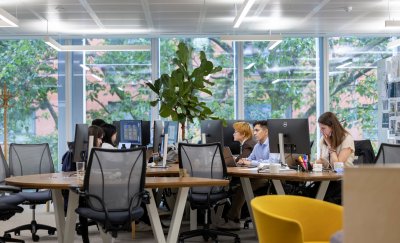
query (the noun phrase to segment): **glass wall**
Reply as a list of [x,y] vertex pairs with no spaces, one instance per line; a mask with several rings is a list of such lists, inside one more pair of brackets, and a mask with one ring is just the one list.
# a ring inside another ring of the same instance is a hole
[[355,140],[364,139],[370,139],[377,144],[378,126],[377,105],[378,101],[377,70],[377,62],[392,55],[391,51],[387,49],[387,44],[390,38],[382,37],[335,37],[329,39],[329,89],[330,111],[337,113],[338,117],[353,136]]
[[[81,67],[85,70],[86,84],[86,119],[89,124],[94,118],[101,118],[109,122],[116,120],[129,119],[137,119],[150,120],[150,110],[149,97],[150,91],[144,83],[151,80],[151,51],[110,51],[108,52],[86,52],[84,63]],[[150,39],[86,39],[86,45],[150,45]]]
[[271,50],[271,43],[266,41],[264,42],[244,42],[244,109],[245,119],[254,120],[274,118],[309,118],[311,138],[314,141],[316,128],[315,124],[316,106],[316,40],[313,38],[285,38],[279,45]]
[[[4,107],[4,84],[10,95],[7,113],[8,143],[49,143],[55,164],[58,164],[58,94],[57,90],[58,86],[58,63],[57,52],[50,48],[41,40],[2,40],[0,43],[0,82],[1,98],[0,103],[1,107],[0,111],[1,117],[5,118]],[[4,119],[0,120],[0,141],[4,147]]]
[[[213,62],[214,66],[222,66],[222,71],[209,77],[210,81],[214,82],[214,85],[208,87],[212,92],[212,96],[205,94],[199,94],[201,100],[207,103],[207,106],[214,111],[214,115],[218,116],[225,119],[235,119],[234,106],[234,61],[235,55],[232,41],[226,42],[222,41],[218,38],[198,38],[166,39],[162,38],[160,41],[160,73],[166,73],[170,74],[175,68],[172,64],[171,60],[175,55],[176,47],[181,40],[193,48],[192,64],[194,68],[201,64],[198,56],[200,51],[204,51],[208,59]],[[188,129],[186,138],[190,139],[193,142],[200,141],[199,124],[196,120],[195,123],[190,125]]]

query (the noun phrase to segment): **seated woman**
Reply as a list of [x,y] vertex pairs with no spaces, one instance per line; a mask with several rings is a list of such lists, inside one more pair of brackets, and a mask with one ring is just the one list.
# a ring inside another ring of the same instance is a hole
[[[322,164],[324,168],[333,169],[335,162],[343,162],[345,166],[353,166],[353,162],[355,154],[354,140],[350,133],[346,131],[339,121],[334,113],[330,112],[326,112],[319,117],[318,120],[319,125],[322,136],[320,140],[320,157],[315,162]],[[341,181],[330,181],[324,200],[341,205]]]
[[115,145],[117,134],[117,130],[115,126],[111,124],[107,124],[107,123],[101,126],[104,132],[103,142],[101,147],[103,148],[114,149],[116,148],[116,143]]
[[245,122],[237,122],[233,124],[234,131],[233,138],[234,136],[234,141],[236,141],[240,142],[240,155],[235,158],[235,160],[237,163],[240,159],[249,157],[256,143],[256,142],[253,138],[252,134],[253,134],[252,128],[251,128],[249,123]]

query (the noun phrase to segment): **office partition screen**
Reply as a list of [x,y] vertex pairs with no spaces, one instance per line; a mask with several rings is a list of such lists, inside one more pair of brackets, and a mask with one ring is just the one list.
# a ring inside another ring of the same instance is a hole
[[[80,67],[84,69],[86,80],[86,117],[88,122],[96,118],[101,118],[107,121],[128,119],[150,120],[150,90],[144,83],[151,80],[151,51],[110,51],[108,52],[85,52],[85,62]],[[150,45],[150,39],[85,39],[87,45]]]
[[391,38],[387,37],[333,37],[329,39],[329,100],[330,110],[336,113],[345,126],[353,136],[355,140],[364,139],[369,139],[373,141],[375,148],[377,148],[378,132],[378,117],[377,113],[378,109],[377,61],[392,56],[392,50],[387,49],[387,44]]

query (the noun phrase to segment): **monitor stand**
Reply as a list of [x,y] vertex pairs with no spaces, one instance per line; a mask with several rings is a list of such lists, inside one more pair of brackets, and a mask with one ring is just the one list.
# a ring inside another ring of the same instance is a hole
[[163,146],[164,144],[163,153],[163,157],[162,155],[163,160],[162,161],[162,165],[153,165],[149,167],[151,168],[167,168],[170,166],[167,166],[166,162],[167,158],[168,148],[168,134],[165,134],[164,137]]
[[281,164],[286,166],[287,165],[285,160],[284,147],[284,135],[283,133],[279,133],[278,136],[279,142],[279,146],[280,158]]

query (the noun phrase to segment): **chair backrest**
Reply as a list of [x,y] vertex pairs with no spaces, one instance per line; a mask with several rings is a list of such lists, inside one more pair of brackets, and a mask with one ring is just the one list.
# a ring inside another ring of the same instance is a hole
[[109,212],[114,211],[128,211],[131,205],[135,207],[140,206],[141,199],[140,195],[144,192],[145,174],[146,172],[145,147],[130,149],[118,149],[114,150],[98,148],[93,148],[91,151],[84,179],[84,189],[86,193],[95,196],[88,198],[88,204],[93,210],[104,211],[100,199]]
[[257,197],[251,201],[251,204],[255,220],[258,238],[260,242],[279,243],[284,243],[288,242],[295,243],[300,243],[304,241],[314,242],[329,242],[330,236],[334,233],[342,228],[343,224],[343,207],[327,202],[302,196],[282,195],[270,195]]
[[3,153],[1,146],[0,147],[0,161],[1,159],[0,166],[0,185],[4,185],[5,183],[5,178],[9,177],[9,168],[6,160]]
[[371,164],[375,163],[375,156],[373,148],[370,140],[356,140],[354,141],[355,149],[355,155],[359,158],[352,163],[356,164]]
[[400,145],[396,144],[392,144],[382,143],[379,148],[378,153],[375,160],[375,163],[379,164],[394,163],[400,163]]
[[[227,171],[222,150],[220,143],[200,144],[196,144],[180,143],[178,149],[179,163],[179,167],[186,170],[187,174],[192,177],[196,177],[218,179],[226,179]],[[225,187],[195,187],[191,188],[191,193],[217,193],[223,191]]]
[[38,144],[18,144],[12,143],[11,145],[10,143],[9,160],[10,174],[14,176],[29,175],[33,174],[52,173],[54,172],[54,166],[48,143]]

